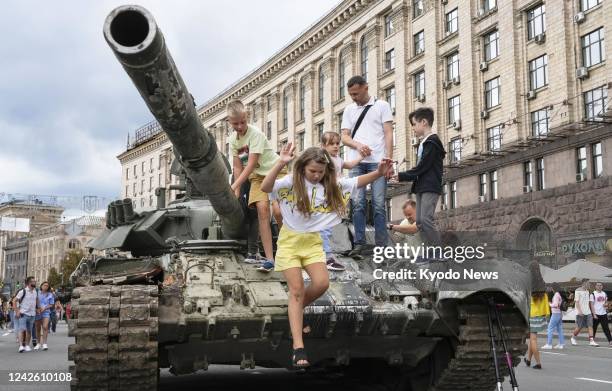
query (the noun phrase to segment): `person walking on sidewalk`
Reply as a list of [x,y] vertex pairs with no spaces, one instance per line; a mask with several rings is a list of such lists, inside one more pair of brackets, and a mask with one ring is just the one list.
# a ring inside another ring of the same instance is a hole
[[537,333],[545,330],[547,317],[550,313],[548,298],[544,281],[541,274],[539,265],[536,261],[532,261],[529,266],[532,282],[532,287],[530,313],[529,326],[530,324],[528,348],[526,356],[524,360],[527,366],[531,366],[531,362],[532,356],[536,361],[536,365],[533,366],[534,369],[542,369],[541,358],[537,343]]
[[549,303],[551,311],[551,315],[547,331],[547,344],[542,347],[542,350],[552,349],[553,334],[556,330],[559,340],[559,344],[555,345],[554,349],[564,349],[564,339],[562,318],[563,314],[562,307],[563,299],[561,295],[559,285],[555,283],[552,286],[552,301]]
[[586,327],[588,329],[589,341],[589,346],[600,346],[594,341],[593,332],[593,318],[590,306],[590,302],[592,298],[590,294],[590,283],[586,280],[582,285],[582,286],[576,289],[574,297],[575,308],[577,312],[576,317],[576,325],[571,340],[572,345],[578,345],[575,337],[579,335],[582,329]]
[[604,333],[607,339],[609,345],[612,346],[612,338],[608,324],[607,303],[608,300],[606,292],[602,290],[603,288],[603,284],[599,282],[595,284],[595,290],[592,294],[591,301],[593,317],[593,340],[596,334],[598,325],[601,324]]
[[36,282],[34,276],[29,276],[26,280],[26,286],[16,294],[14,300],[15,316],[18,321],[18,333],[20,346],[19,347],[19,353],[28,352],[32,350],[29,346],[36,315],[38,310],[39,304],[38,291],[36,288]]

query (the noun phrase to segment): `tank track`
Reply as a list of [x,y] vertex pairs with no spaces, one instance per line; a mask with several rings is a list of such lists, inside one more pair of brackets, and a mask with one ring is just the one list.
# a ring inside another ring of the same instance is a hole
[[137,285],[115,286],[102,285],[78,288],[73,291],[72,309],[74,316],[69,322],[69,336],[75,336],[75,343],[68,347],[68,358],[76,364],[70,367],[72,375],[71,390],[85,391],[136,390],[157,390],[159,373],[158,366],[158,347],[157,343],[158,327],[158,290],[157,286]]
[[[459,331],[459,343],[456,347],[455,355],[450,361],[447,367],[443,370],[431,391],[455,391],[460,390],[483,391],[490,391],[495,389],[496,381],[491,351],[488,322],[488,314],[487,305],[465,304],[459,306],[458,311],[461,324]],[[512,363],[516,367],[520,361],[520,356],[524,355],[527,349],[525,342],[528,327],[518,309],[504,307],[500,312],[506,331],[508,348],[513,358]],[[501,342],[498,338],[497,349],[500,372],[503,377],[509,376],[509,370],[506,363]]]

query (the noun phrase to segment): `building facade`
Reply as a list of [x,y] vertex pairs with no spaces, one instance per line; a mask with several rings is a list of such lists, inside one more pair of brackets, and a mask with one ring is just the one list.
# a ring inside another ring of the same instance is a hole
[[[31,231],[50,224],[54,224],[60,221],[61,215],[64,209],[60,207],[45,204],[37,202],[32,203],[28,202],[13,201],[0,204],[0,217],[6,217],[25,218],[30,220],[30,229]],[[6,278],[6,256],[4,250],[10,240],[28,235],[28,233],[9,231],[0,231],[0,279]]]
[[[612,88],[612,51],[606,37],[612,26],[612,2],[600,0],[545,1],[541,0],[346,0],[266,62],[197,109],[204,124],[216,138],[220,151],[229,152],[225,106],[238,97],[248,105],[252,120],[278,148],[287,141],[295,142],[298,151],[317,144],[322,130],[339,131],[342,112],[350,102],[345,83],[353,74],[366,76],[371,94],[390,102],[394,113],[394,157],[401,171],[415,165],[417,141],[407,119],[408,113],[423,105],[435,109],[434,129],[447,147],[444,193],[439,208],[438,224],[447,229],[489,229],[499,233],[508,247],[530,249],[532,255],[555,268],[580,256],[607,263],[611,252],[600,247],[610,239],[609,201],[612,143],[612,112],[608,97]],[[389,191],[390,219],[399,219],[409,186],[400,186]],[[585,193],[592,197],[583,203]]]
[[29,275],[33,275],[37,280],[41,282],[47,279],[51,268],[55,268],[58,273],[61,272],[61,262],[65,259],[67,251],[84,249],[89,241],[102,233],[105,228],[105,222],[104,218],[92,216],[83,217],[46,226],[32,231],[29,236],[29,257],[27,271]]
[[28,237],[15,237],[10,239],[9,240],[4,248],[5,254],[5,279],[4,277],[5,286],[9,286],[11,294],[15,293],[17,289],[24,286],[27,275],[28,253]]

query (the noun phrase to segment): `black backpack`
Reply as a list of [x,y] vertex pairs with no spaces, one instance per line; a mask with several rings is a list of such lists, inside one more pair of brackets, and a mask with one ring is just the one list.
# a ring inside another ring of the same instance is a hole
[[[25,297],[26,293],[26,289],[25,287],[21,290],[22,294],[22,296],[19,300],[18,298],[18,302],[20,305],[22,301]],[[39,291],[36,287],[35,289],[36,293],[36,307],[38,308]],[[20,295],[19,294],[19,292],[18,292],[16,296]]]
[[568,301],[566,296],[564,292],[559,292],[560,295],[562,300],[560,304],[559,309],[564,312],[568,311]]

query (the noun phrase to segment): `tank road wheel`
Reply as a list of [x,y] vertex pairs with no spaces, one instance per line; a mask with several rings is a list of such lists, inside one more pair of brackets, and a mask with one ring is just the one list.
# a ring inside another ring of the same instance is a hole
[[72,308],[74,316],[69,322],[69,336],[75,336],[75,343],[68,347],[68,358],[75,362],[71,369],[72,377],[71,390],[85,391],[96,390],[156,390],[158,383],[158,348],[157,343],[158,321],[157,315],[158,303],[158,290],[156,286],[143,285],[78,287],[73,293]]

